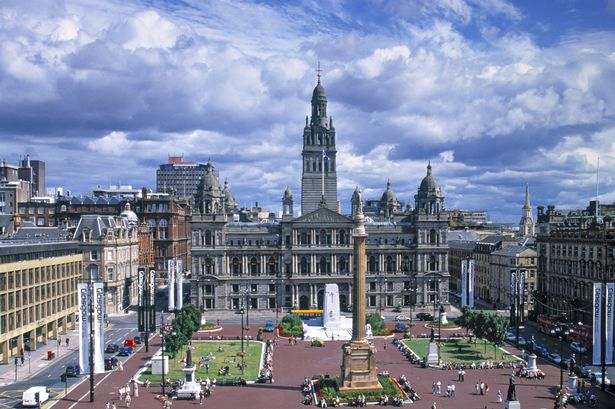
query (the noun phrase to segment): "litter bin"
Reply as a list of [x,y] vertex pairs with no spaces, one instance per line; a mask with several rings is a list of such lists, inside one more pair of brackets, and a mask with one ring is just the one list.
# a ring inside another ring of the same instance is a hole
[[55,357],[55,352],[51,351],[48,351],[47,354],[47,359],[50,360],[54,359]]

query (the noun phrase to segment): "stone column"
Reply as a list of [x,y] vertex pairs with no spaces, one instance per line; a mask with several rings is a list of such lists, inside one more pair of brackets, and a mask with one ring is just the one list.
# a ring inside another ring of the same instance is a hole
[[355,267],[353,277],[353,282],[352,297],[354,302],[353,307],[353,322],[352,341],[358,341],[366,340],[365,327],[366,296],[365,298],[366,288],[366,269],[367,265],[366,254],[366,234],[364,228],[363,231],[353,235],[354,241],[354,253]]

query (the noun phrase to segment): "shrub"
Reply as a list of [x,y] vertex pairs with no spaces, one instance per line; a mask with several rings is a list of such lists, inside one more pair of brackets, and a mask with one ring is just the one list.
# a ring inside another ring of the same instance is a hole
[[303,323],[300,318],[300,317],[294,314],[288,314],[283,317],[279,325],[282,335],[287,336],[295,336],[299,337],[303,336]]
[[373,335],[389,335],[390,333],[389,329],[387,328],[384,320],[379,313],[371,313],[366,316],[366,323],[370,323],[372,330]]

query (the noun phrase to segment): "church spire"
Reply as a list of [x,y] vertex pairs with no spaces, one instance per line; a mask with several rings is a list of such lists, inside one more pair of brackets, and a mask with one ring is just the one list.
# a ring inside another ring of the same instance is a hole
[[535,225],[533,217],[533,214],[530,202],[529,187],[526,182],[525,191],[524,205],[522,209],[522,216],[519,225],[519,235],[523,237],[532,236],[535,234]]
[[525,192],[525,196],[524,209],[528,208],[531,209],[529,192],[529,188],[528,183],[526,183]]

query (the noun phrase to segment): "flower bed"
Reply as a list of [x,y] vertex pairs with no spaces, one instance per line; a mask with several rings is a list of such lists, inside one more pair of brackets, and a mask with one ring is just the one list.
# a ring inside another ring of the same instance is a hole
[[382,396],[386,395],[390,398],[396,397],[398,398],[407,399],[407,395],[400,387],[396,380],[387,375],[378,375],[378,380],[384,389],[353,391],[339,391],[337,387],[337,378],[328,378],[322,377],[314,383],[318,399],[325,399],[330,403],[338,396],[342,402],[347,403],[356,400],[359,395],[364,395],[367,402],[378,402]]
[[199,330],[202,331],[213,331],[221,329],[222,327],[216,324],[212,323],[206,323],[202,325],[200,325]]

